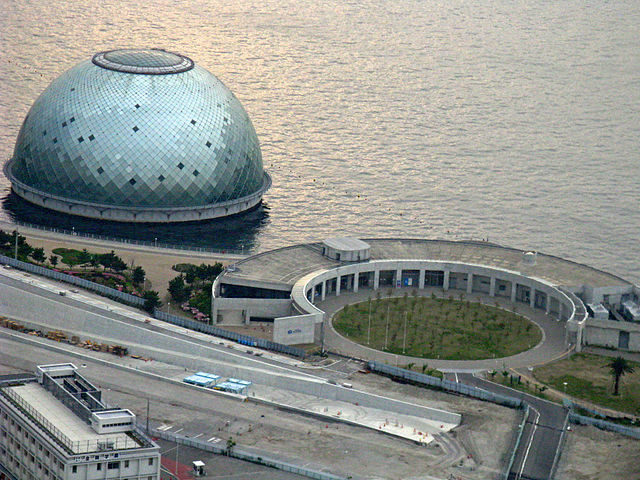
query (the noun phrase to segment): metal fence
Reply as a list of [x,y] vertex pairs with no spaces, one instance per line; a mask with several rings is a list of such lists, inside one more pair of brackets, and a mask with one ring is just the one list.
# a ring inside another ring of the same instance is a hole
[[520,444],[530,409],[529,405],[525,403],[524,414],[522,421],[518,427],[518,432],[516,438],[509,461],[506,465],[503,474],[503,479],[507,480],[511,472],[512,467]]
[[43,231],[75,236],[84,238],[108,241],[122,244],[143,246],[148,247],[190,251],[204,253],[242,255],[248,254],[251,249],[222,249],[184,244],[172,244],[156,241],[158,240],[150,241],[121,238],[83,232],[50,227],[18,221],[12,221],[13,224]]
[[193,438],[183,436],[178,434],[156,430],[152,430],[153,436],[166,440],[178,443],[178,444],[218,454],[223,454],[238,459],[274,468],[280,470],[319,480],[346,480],[345,478],[328,473],[315,470],[295,465],[273,458],[245,451],[240,447],[236,446],[230,449]]
[[0,262],[14,267],[19,269],[59,281],[70,284],[93,291],[102,295],[132,306],[142,307],[146,303],[144,299],[94,282],[36,265],[18,260],[0,254]]
[[568,420],[575,424],[584,425],[591,425],[601,429],[618,433],[635,438],[640,439],[640,428],[629,427],[604,420],[580,415],[570,411]]
[[566,415],[559,441],[556,451],[550,472],[550,479],[553,480],[555,476],[558,466],[561,454],[565,444],[566,440],[566,433],[569,420],[569,414]]
[[301,358],[305,358],[306,352],[302,349],[247,335],[244,335],[204,323],[178,316],[156,309],[154,309],[154,318],[176,325],[193,330],[219,337],[235,341],[243,345],[261,348],[287,354]]
[[490,392],[473,386],[441,379],[427,375],[396,367],[373,361],[368,363],[369,369],[375,372],[378,372],[409,381],[472,397],[506,406],[513,408],[519,408],[524,407],[525,403],[520,399]]

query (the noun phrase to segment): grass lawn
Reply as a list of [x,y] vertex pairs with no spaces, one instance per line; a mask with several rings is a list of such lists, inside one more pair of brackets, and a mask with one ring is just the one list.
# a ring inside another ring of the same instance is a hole
[[620,380],[620,396],[613,396],[613,378],[610,374],[607,365],[613,358],[589,354],[579,353],[573,355],[569,358],[535,369],[533,374],[537,380],[563,392],[565,387],[563,383],[567,382],[566,393],[576,398],[585,400],[595,404],[640,416],[640,364],[629,361],[630,365],[635,368],[634,373],[623,375]]
[[[388,352],[424,358],[435,358],[457,360],[469,360],[506,357],[531,348],[541,341],[542,335],[540,329],[526,318],[499,308],[466,301],[446,299],[406,296],[392,298],[374,299],[354,305],[347,306],[335,315],[333,321],[334,328],[341,334],[355,342]],[[369,316],[371,319],[369,336]]]
[[[88,259],[84,258],[85,254],[80,250],[64,248],[55,248],[51,252],[61,257],[62,263],[69,265],[77,265],[84,262],[88,262]],[[67,263],[70,261],[72,263]]]

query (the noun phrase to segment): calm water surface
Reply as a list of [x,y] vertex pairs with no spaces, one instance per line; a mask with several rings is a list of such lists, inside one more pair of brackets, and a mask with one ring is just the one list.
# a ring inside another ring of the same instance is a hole
[[303,0],[227,2],[219,1],[87,2],[3,0],[0,26],[0,160],[9,159],[21,122],[33,101],[56,76],[99,50],[138,46],[160,47],[186,54],[218,76],[235,93],[250,114],[262,144],[265,163],[275,184],[266,196],[264,207],[237,218],[198,225],[150,228],[138,226],[121,227],[44,214],[9,195],[9,183],[0,173],[1,219],[52,222],[82,230],[212,245],[260,250],[334,234],[489,239],[503,244],[556,254],[615,272],[640,282],[640,7],[640,1],[485,1],[316,1]]

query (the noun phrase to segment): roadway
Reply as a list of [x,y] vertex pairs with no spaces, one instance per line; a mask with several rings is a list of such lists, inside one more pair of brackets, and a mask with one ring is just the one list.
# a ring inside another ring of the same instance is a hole
[[[523,433],[508,480],[546,480],[550,478],[552,466],[558,450],[567,412],[562,406],[516,390],[499,385],[477,377],[470,373],[457,373],[457,378],[460,382],[496,393],[522,399],[530,406]],[[455,380],[452,374],[448,374],[447,378]]]

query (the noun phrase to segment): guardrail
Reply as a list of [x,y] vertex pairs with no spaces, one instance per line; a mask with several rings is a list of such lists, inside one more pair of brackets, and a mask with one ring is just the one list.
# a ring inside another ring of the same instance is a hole
[[274,468],[280,470],[319,480],[346,480],[346,478],[323,472],[291,464],[274,458],[245,451],[240,447],[236,446],[230,449],[193,438],[183,436],[178,434],[156,430],[152,430],[152,435],[156,437],[183,445],[217,454],[222,454],[234,458]]
[[368,366],[371,371],[378,372],[413,382],[429,386],[495,403],[513,408],[521,408],[526,403],[519,399],[487,391],[473,386],[441,379],[427,375],[415,372],[373,361],[368,363]]

